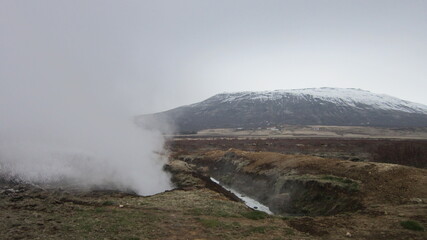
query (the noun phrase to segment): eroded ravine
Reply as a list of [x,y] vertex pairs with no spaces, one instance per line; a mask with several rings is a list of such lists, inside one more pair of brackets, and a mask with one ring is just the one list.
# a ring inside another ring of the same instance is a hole
[[359,182],[351,179],[325,174],[306,174],[293,170],[288,170],[275,166],[274,162],[265,162],[263,163],[255,162],[241,154],[243,152],[236,152],[232,150],[217,154],[206,154],[202,156],[181,157],[181,161],[184,161],[186,165],[201,174],[218,179],[221,185],[235,190],[254,199],[267,206],[274,214],[285,215],[331,215],[343,212],[349,212],[358,210],[362,208],[361,197],[359,190]]

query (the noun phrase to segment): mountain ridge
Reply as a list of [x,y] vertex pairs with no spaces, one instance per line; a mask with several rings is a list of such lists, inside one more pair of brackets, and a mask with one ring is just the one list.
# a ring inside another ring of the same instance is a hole
[[137,122],[142,125],[148,119],[159,121],[167,121],[174,125],[178,131],[196,131],[209,128],[252,128],[282,125],[324,125],[357,126],[402,127],[427,127],[427,106],[425,105],[404,100],[384,94],[376,94],[362,89],[346,88],[306,88],[304,89],[276,90],[272,91],[248,91],[217,94],[203,101],[154,114],[137,116]]

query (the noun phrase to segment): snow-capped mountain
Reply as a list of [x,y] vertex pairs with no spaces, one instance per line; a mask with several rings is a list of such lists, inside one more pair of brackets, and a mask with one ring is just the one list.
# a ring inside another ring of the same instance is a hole
[[[150,117],[167,120],[173,123],[179,131],[194,131],[211,128],[252,128],[274,126],[286,124],[291,125],[333,125],[366,126],[411,127],[427,126],[427,106],[399,99],[388,95],[371,93],[371,92],[359,89],[327,88],[310,88],[306,89],[279,90],[273,91],[224,93],[218,94],[201,102],[155,114]],[[149,116],[145,115],[138,117],[139,121]]]

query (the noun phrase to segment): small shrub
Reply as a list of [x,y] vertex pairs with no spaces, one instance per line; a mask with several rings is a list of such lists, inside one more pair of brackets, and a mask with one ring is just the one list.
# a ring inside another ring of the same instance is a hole
[[98,207],[94,209],[94,212],[97,213],[104,213],[106,210],[102,208]]
[[279,217],[284,221],[292,220],[294,217],[292,216],[281,216],[283,217]]
[[261,233],[263,234],[267,232],[267,227],[265,226],[259,226],[257,227],[251,227],[249,230],[250,233]]
[[216,219],[201,219],[200,222],[201,222],[203,226],[211,228],[214,228],[219,227],[223,225],[223,223]]
[[224,217],[224,218],[231,217],[236,217],[236,215],[234,214],[228,213],[230,212],[224,211],[219,210],[213,214],[215,215],[213,216]]
[[266,213],[261,211],[255,210],[254,211],[246,212],[242,213],[241,215],[249,219],[256,220],[264,219],[270,216]]
[[86,232],[91,232],[93,230],[93,226],[92,223],[80,223],[82,224],[78,225],[80,229]]
[[295,234],[294,230],[290,228],[286,228],[286,230],[285,230],[287,235],[294,235]]
[[408,221],[404,221],[400,222],[400,225],[406,229],[416,231],[424,231],[424,229],[418,222],[409,220]]
[[190,209],[187,214],[195,216],[198,216],[205,215],[204,212],[204,210],[200,208],[192,208],[194,209]]
[[102,206],[111,206],[116,205],[115,202],[108,200],[103,202],[102,201]]

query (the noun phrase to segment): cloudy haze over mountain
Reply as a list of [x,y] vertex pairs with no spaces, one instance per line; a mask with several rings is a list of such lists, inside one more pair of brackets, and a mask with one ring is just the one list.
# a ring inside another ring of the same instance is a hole
[[354,0],[316,1],[280,1],[226,0],[204,1],[194,0],[172,1],[10,1],[2,0],[0,5],[0,77],[3,85],[15,87],[24,84],[30,89],[44,79],[67,84],[76,79],[87,83],[88,87],[103,89],[103,85],[113,86],[133,114],[156,112],[199,101],[220,92],[251,91],[316,87],[353,87],[390,95],[415,102],[427,104],[427,69],[425,65],[427,61],[427,2],[420,0],[397,1],[389,0],[358,1]]

